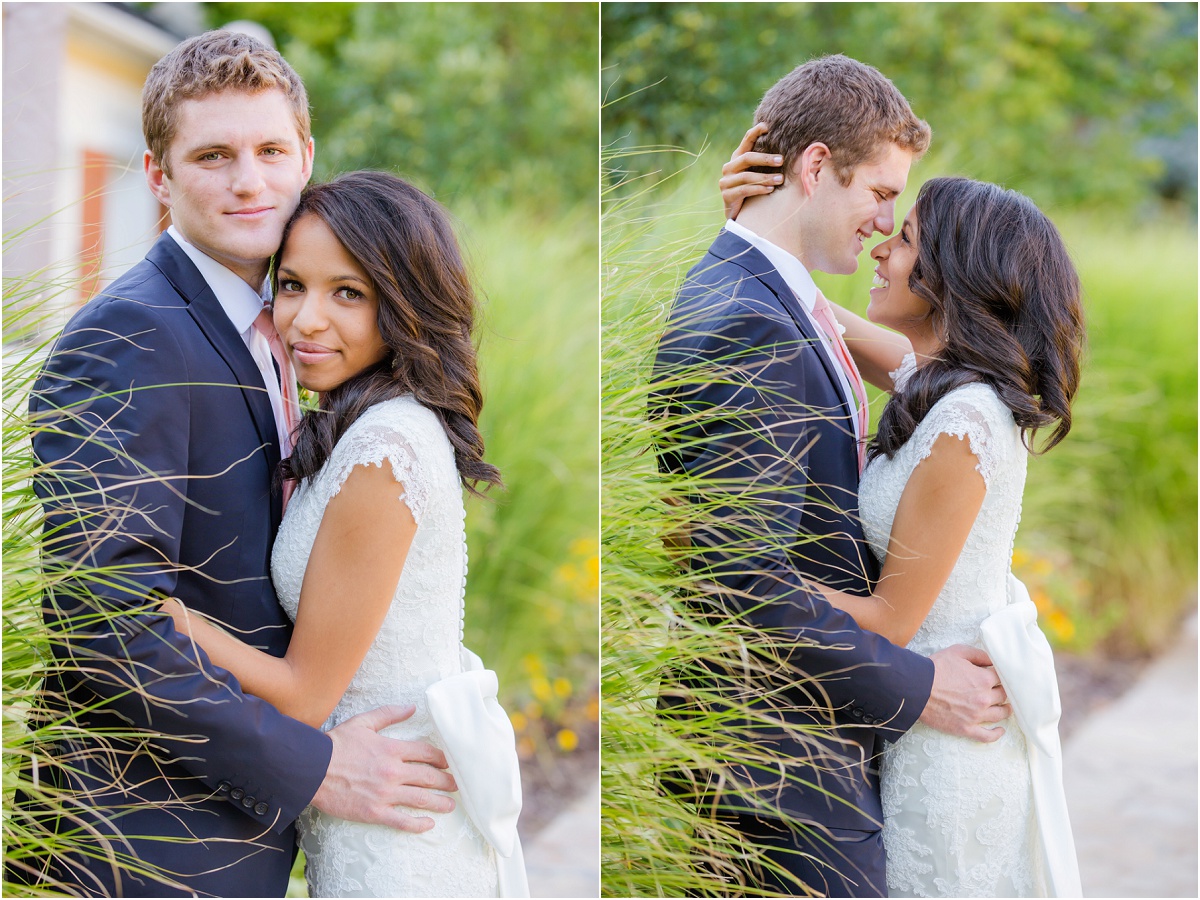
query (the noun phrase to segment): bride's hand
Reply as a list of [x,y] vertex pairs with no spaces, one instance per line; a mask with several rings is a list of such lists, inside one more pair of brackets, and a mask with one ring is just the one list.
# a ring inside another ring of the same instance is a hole
[[758,138],[769,130],[766,124],[758,123],[748,130],[729,161],[723,165],[719,185],[727,219],[735,219],[745,199],[751,196],[771,193],[783,179],[782,173],[749,172],[750,167],[761,166],[778,167],[782,165],[782,156],[756,152],[752,150]]

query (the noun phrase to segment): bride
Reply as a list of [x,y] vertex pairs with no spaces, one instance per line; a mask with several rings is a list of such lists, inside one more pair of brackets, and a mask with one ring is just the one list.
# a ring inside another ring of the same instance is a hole
[[[989,617],[1010,605],[1010,563],[1030,451],[1037,431],[1052,428],[1042,452],[1061,442],[1069,430],[1084,333],[1079,280],[1057,229],[1027,198],[1010,190],[962,178],[935,178],[925,183],[899,231],[870,252],[878,267],[866,320],[834,306],[856,363],[867,379],[892,393],[870,444],[859,497],[866,539],[882,566],[882,577],[869,598],[822,589],[829,602],[851,614],[860,625],[925,655],[954,643],[981,646]],[[889,896],[1078,896],[1078,871],[1061,797],[1061,770],[1038,773],[1031,744],[1041,739],[1010,718],[999,741],[983,744],[935,731],[919,723],[886,748],[880,764]],[[741,197],[770,191],[771,174],[745,172],[749,165],[771,164],[749,151],[758,125],[724,170],[723,197],[733,216]],[[1057,697],[1051,667],[1034,690]],[[1015,679],[996,662],[1019,716]],[[1047,806],[1064,815],[1051,820]]]
[[[482,403],[471,332],[476,300],[446,216],[435,202],[399,178],[379,172],[356,172],[307,189],[285,230],[275,272],[274,321],[303,387],[320,394],[319,408],[305,416],[294,431],[294,449],[284,464],[286,511],[272,554],[271,573],[280,601],[296,626],[283,660],[255,650],[171,600],[166,602],[179,630],[190,633],[217,665],[232,671],[244,688],[301,721],[328,729],[361,712],[387,704],[415,704],[417,713],[384,733],[446,747],[432,717],[425,689],[462,673],[463,596],[467,566],[462,491],[501,483],[498,469],[484,461],[477,421]],[[472,805],[461,771],[455,772],[464,801],[423,834],[340,820],[309,807],[298,822],[311,897],[494,897],[499,895],[497,853],[468,813]]]

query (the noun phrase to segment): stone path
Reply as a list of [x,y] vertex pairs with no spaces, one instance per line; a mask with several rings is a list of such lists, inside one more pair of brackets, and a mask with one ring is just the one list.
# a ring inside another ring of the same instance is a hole
[[1197,622],[1193,615],[1184,626],[1176,643],[1168,652],[1148,666],[1128,692],[1084,721],[1064,745],[1064,776],[1068,804],[1080,865],[1083,890],[1085,897],[1197,897],[1197,733]]
[[598,777],[595,784],[534,836],[524,849],[531,897],[576,898],[595,898],[599,896],[599,786]]

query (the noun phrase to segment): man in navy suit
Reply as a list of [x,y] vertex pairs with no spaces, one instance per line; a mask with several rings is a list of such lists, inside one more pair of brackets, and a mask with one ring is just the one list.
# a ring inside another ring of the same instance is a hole
[[408,816],[403,807],[449,812],[455,787],[441,752],[425,744],[390,740],[376,732],[412,713],[400,707],[375,710],[323,734],[241,691],[237,681],[176,630],[154,601],[171,595],[270,653],[284,655],[292,625],[278,604],[269,575],[270,552],[282,513],[282,493],[274,479],[286,433],[281,374],[262,332],[268,264],[313,167],[307,96],[298,76],[275,51],[246,35],[212,31],[182,44],[157,63],[142,94],[146,176],[151,191],[171,212],[171,226],[142,261],[79,310],[58,340],[33,391],[34,451],[45,468],[35,484],[47,511],[45,565],[65,578],[44,603],[45,617],[58,636],[55,673],[47,679],[45,718],[71,717],[88,735],[59,741],[49,750],[55,764],[38,776],[68,794],[50,808],[29,797],[17,801],[21,813],[41,820],[78,849],[23,878],[55,882],[83,895],[284,896],[295,854],[294,819],[309,802],[339,817],[417,831],[433,827],[431,819]]
[[653,410],[665,428],[658,461],[663,472],[702,480],[691,487],[692,500],[705,503],[704,524],[691,532],[690,568],[716,590],[697,589],[687,600],[694,614],[733,630],[747,628],[771,649],[748,665],[745,658],[680,669],[664,687],[659,707],[684,716],[697,703],[743,712],[731,731],[770,761],[757,765],[732,763],[720,772],[687,772],[671,785],[708,805],[790,876],[749,864],[730,892],[767,890],[795,894],[801,884],[823,896],[884,896],[886,889],[876,758],[881,740],[904,732],[919,719],[932,727],[984,741],[1000,736],[981,727],[1008,714],[996,676],[979,650],[952,647],[928,659],[893,645],[826,603],[806,580],[866,596],[880,571],[863,537],[856,499],[866,418],[852,365],[840,361],[839,335],[820,323],[821,296],[809,272],[853,273],[865,238],[893,230],[895,200],[904,189],[911,162],[928,148],[930,132],[894,86],[874,68],[836,55],[801,65],[767,92],[754,117],[769,128],[758,149],[783,156],[784,183],[769,194],[750,197],[685,279],[657,353]]

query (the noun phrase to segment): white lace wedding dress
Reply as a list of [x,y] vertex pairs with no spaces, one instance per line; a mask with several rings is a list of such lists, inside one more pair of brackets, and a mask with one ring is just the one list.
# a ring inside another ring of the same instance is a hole
[[[437,743],[424,691],[432,683],[460,672],[464,590],[467,566],[462,491],[451,446],[436,415],[408,395],[373,405],[345,432],[320,472],[300,485],[291,498],[273,550],[272,575],[280,602],[294,621],[304,572],[327,503],[336,495],[355,465],[388,465],[405,490],[404,499],[418,525],[392,604],[364,661],[324,727],[326,731],[350,717],[386,704],[414,704],[417,710],[411,718],[382,732],[391,737]],[[298,822],[310,897],[497,897],[497,866],[494,851],[468,818],[461,801],[452,814],[434,814],[435,827],[422,835],[342,820],[309,807]]]
[[[1026,739],[1014,717],[1004,720],[1005,735],[990,745],[944,734],[918,723],[885,751],[880,765],[889,897],[1033,897],[1040,881],[1037,828]],[[1007,580],[1021,505],[1028,455],[1010,411],[988,385],[970,384],[942,396],[892,459],[877,456],[866,468],[860,486],[860,508],[867,540],[881,563],[886,553],[893,519],[908,478],[943,433],[969,441],[987,488],[984,502],[956,565],[908,649],[927,655],[956,643],[981,647],[980,622],[1008,603]],[[899,385],[913,372],[912,356],[893,377]]]

